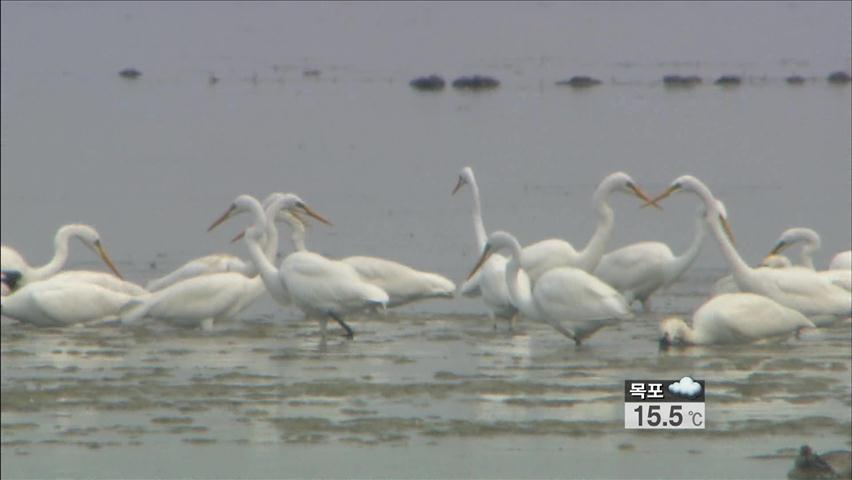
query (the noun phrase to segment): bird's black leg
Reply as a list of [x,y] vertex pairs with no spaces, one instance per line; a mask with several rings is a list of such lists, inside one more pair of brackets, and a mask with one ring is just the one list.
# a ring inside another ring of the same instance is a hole
[[349,327],[339,315],[333,312],[329,312],[328,315],[336,321],[346,332],[346,337],[350,339],[354,339],[354,334],[353,330]]

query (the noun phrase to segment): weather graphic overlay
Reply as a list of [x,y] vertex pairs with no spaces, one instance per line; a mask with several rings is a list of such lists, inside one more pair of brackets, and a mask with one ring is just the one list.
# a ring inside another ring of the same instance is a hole
[[626,429],[704,429],[706,421],[705,412],[705,381],[695,380],[688,376],[677,380],[625,380],[625,399],[624,408]]

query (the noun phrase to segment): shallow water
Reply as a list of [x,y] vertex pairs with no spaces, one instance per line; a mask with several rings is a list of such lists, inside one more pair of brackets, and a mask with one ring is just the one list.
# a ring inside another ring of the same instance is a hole
[[[226,245],[244,220],[207,235],[203,231],[239,193],[294,191],[335,224],[310,229],[308,247],[334,257],[363,254],[384,256],[461,281],[476,261],[468,191],[449,196],[461,166],[473,165],[481,187],[486,228],[511,230],[524,244],[555,236],[583,246],[595,228],[589,200],[596,184],[608,173],[623,169],[653,195],[679,174],[695,173],[726,203],[740,252],[749,263],[758,263],[784,228],[807,225],[823,235],[817,266],[852,244],[852,87],[826,84],[827,72],[851,69],[849,36],[852,6],[844,3],[634,4],[541,3],[390,6],[386,3],[238,5],[38,4],[2,3],[0,222],[3,243],[19,248],[34,265],[47,261],[56,229],[69,221],[93,224],[126,277],[143,283],[203,254],[224,250],[243,256],[243,245]],[[425,302],[375,318],[354,316],[355,341],[332,336],[323,349],[316,324],[265,299],[211,333],[155,324],[136,329],[98,328],[38,329],[1,320],[2,477],[436,477],[779,478],[785,475],[800,444],[809,443],[817,452],[850,447],[852,331],[849,321],[790,340],[744,347],[658,351],[655,325],[666,314],[690,315],[725,271],[717,246],[710,240],[685,279],[654,298],[654,313],[600,332],[579,349],[544,325],[525,322],[513,333],[492,325],[475,298]],[[708,430],[688,432],[636,432],[623,430],[623,380],[634,378],[675,379],[688,374],[708,381]],[[619,194],[611,199],[616,217],[612,248],[643,240],[663,240],[679,253],[691,240],[695,198],[674,196],[659,213]],[[428,73],[495,75],[502,85],[492,92],[414,92],[407,81]],[[659,79],[670,73],[702,75],[705,84],[691,89],[664,88]],[[596,75],[604,84],[586,91],[556,86],[554,81],[577,74]],[[74,244],[69,268],[104,269],[88,251]],[[739,88],[718,88],[711,80],[734,72],[745,79]],[[135,82],[119,78],[116,72],[131,65],[144,72]],[[801,87],[783,82],[792,73],[808,77]]]
[[[56,476],[91,477],[214,476],[239,477],[549,477],[780,478],[790,467],[798,445],[810,442],[818,451],[850,445],[852,327],[848,321],[829,328],[805,333],[802,339],[781,340],[744,347],[699,347],[659,351],[656,324],[662,315],[683,312],[699,302],[715,270],[698,271],[657,299],[658,313],[639,315],[635,321],[601,331],[579,348],[544,324],[522,322],[513,333],[479,315],[436,314],[399,310],[382,317],[353,316],[354,341],[345,340],[335,328],[325,346],[320,342],[317,323],[261,302],[243,320],[217,325],[212,333],[153,324],[137,328],[97,327],[37,329],[4,320],[2,334],[2,420],[3,478]],[[676,379],[686,375],[707,380],[707,430],[701,431],[627,432],[623,427],[623,380],[634,378]]]

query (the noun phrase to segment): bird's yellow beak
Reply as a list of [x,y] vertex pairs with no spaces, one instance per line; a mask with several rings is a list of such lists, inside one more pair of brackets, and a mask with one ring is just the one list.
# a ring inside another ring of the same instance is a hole
[[96,240],[94,243],[96,251],[101,258],[111,271],[120,279],[124,280],[123,276],[119,272],[105,249],[99,240]]
[[299,210],[319,221],[331,227],[333,224],[318,213],[303,203],[300,203],[297,207]]
[[466,182],[462,176],[459,176],[458,181],[456,185],[452,191],[451,194],[452,195],[456,194],[462,187]]
[[232,216],[233,216],[237,209],[236,205],[232,204],[226,212],[208,227],[207,232],[211,231],[221,224],[228,220]]
[[231,243],[235,243],[242,239],[245,235],[246,231],[244,230],[237,234],[231,241]]
[[719,219],[727,236],[732,244],[736,244],[735,238],[730,225],[727,219],[723,216],[719,214]]
[[482,254],[477,262],[471,271],[466,278],[466,281],[473,277],[476,273],[494,252],[490,245],[486,244]]
[[627,186],[633,193],[636,196],[645,202],[643,208],[650,205],[662,211],[662,208],[657,204],[655,200],[650,199],[637,185],[631,183]]
[[672,194],[680,190],[680,186],[676,185],[672,185],[666,190],[661,194],[651,200],[647,201],[643,207],[648,207],[646,206],[653,205],[659,207],[656,203],[666,198]]
[[790,246],[790,245],[783,241],[779,241],[776,245],[770,252],[767,256],[767,257],[778,254]]

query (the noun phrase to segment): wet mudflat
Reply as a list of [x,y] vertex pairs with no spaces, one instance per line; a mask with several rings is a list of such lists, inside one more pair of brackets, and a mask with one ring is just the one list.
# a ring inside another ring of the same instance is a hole
[[[332,334],[324,345],[319,339],[317,322],[300,319],[300,313],[261,303],[244,319],[218,325],[211,333],[152,323],[134,329],[106,326],[39,330],[4,319],[2,334],[2,448],[4,477],[116,476],[339,477],[555,477],[730,477],[779,478],[789,469],[798,446],[805,442],[826,449],[850,446],[850,349],[852,334],[848,321],[792,339],[739,347],[698,347],[660,351],[656,341],[659,318],[699,301],[715,272],[701,269],[660,296],[656,306],[662,313],[640,314],[635,321],[602,331],[579,348],[546,325],[522,321],[513,333],[480,315],[392,311],[383,317],[353,316],[354,342]],[[707,381],[707,429],[703,431],[626,431],[623,427],[623,380],[628,379],[677,379],[686,374]]]

